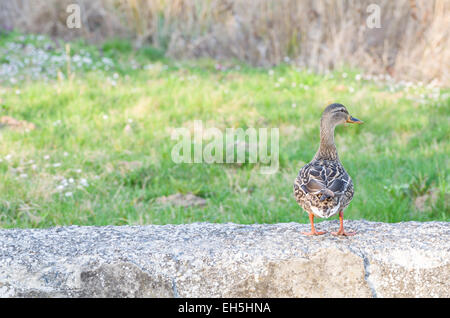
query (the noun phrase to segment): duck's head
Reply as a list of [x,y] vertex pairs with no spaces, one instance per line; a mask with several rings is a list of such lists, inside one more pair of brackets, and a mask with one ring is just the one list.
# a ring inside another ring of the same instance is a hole
[[324,111],[321,118],[321,125],[326,127],[333,128],[340,124],[348,123],[352,123],[361,124],[364,122],[350,115],[345,106],[341,104],[335,103],[327,106]]

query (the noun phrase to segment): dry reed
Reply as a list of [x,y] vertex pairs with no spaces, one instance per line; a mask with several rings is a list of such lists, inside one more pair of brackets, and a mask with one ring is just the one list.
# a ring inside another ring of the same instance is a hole
[[[0,0],[0,28],[16,28],[26,32],[43,33],[66,39],[82,36],[92,42],[99,42],[111,37],[132,37],[137,46],[147,43],[165,49],[167,55],[179,58],[212,57],[220,59],[237,59],[254,65],[267,67],[288,60],[300,66],[308,67],[320,72],[346,65],[362,68],[369,73],[388,74],[399,79],[416,80],[427,82],[435,80],[444,85],[449,83],[450,43],[450,1],[444,0],[421,1],[417,0],[334,0],[301,1],[293,0],[203,0],[39,0]],[[67,29],[66,24],[67,14],[65,9],[69,3],[79,3],[82,14],[82,29]],[[368,28],[366,22],[369,15],[367,8],[372,2],[380,6],[381,28]]]

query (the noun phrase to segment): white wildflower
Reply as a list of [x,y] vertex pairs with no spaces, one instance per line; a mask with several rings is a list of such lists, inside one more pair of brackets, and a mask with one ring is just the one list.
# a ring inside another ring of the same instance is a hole
[[86,179],[85,178],[81,178],[83,179],[80,179],[80,185],[86,187],[90,186],[89,185]]

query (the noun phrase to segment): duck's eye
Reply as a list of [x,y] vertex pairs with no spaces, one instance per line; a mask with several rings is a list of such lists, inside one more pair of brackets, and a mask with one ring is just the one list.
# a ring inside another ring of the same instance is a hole
[[339,109],[334,112],[336,113],[340,113],[338,112],[346,113],[348,112],[344,109]]

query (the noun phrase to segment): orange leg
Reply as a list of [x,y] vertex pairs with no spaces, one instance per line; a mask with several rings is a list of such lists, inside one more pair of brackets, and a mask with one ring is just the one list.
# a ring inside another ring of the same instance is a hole
[[340,227],[338,231],[339,232],[332,232],[333,235],[352,236],[356,234],[356,232],[348,232],[344,231],[343,224],[343,211],[342,209],[339,213]]
[[324,231],[318,232],[315,230],[314,223],[314,214],[310,213],[309,212],[309,217],[311,225],[311,232],[303,232],[301,233],[308,236],[317,235],[321,235],[327,233]]

